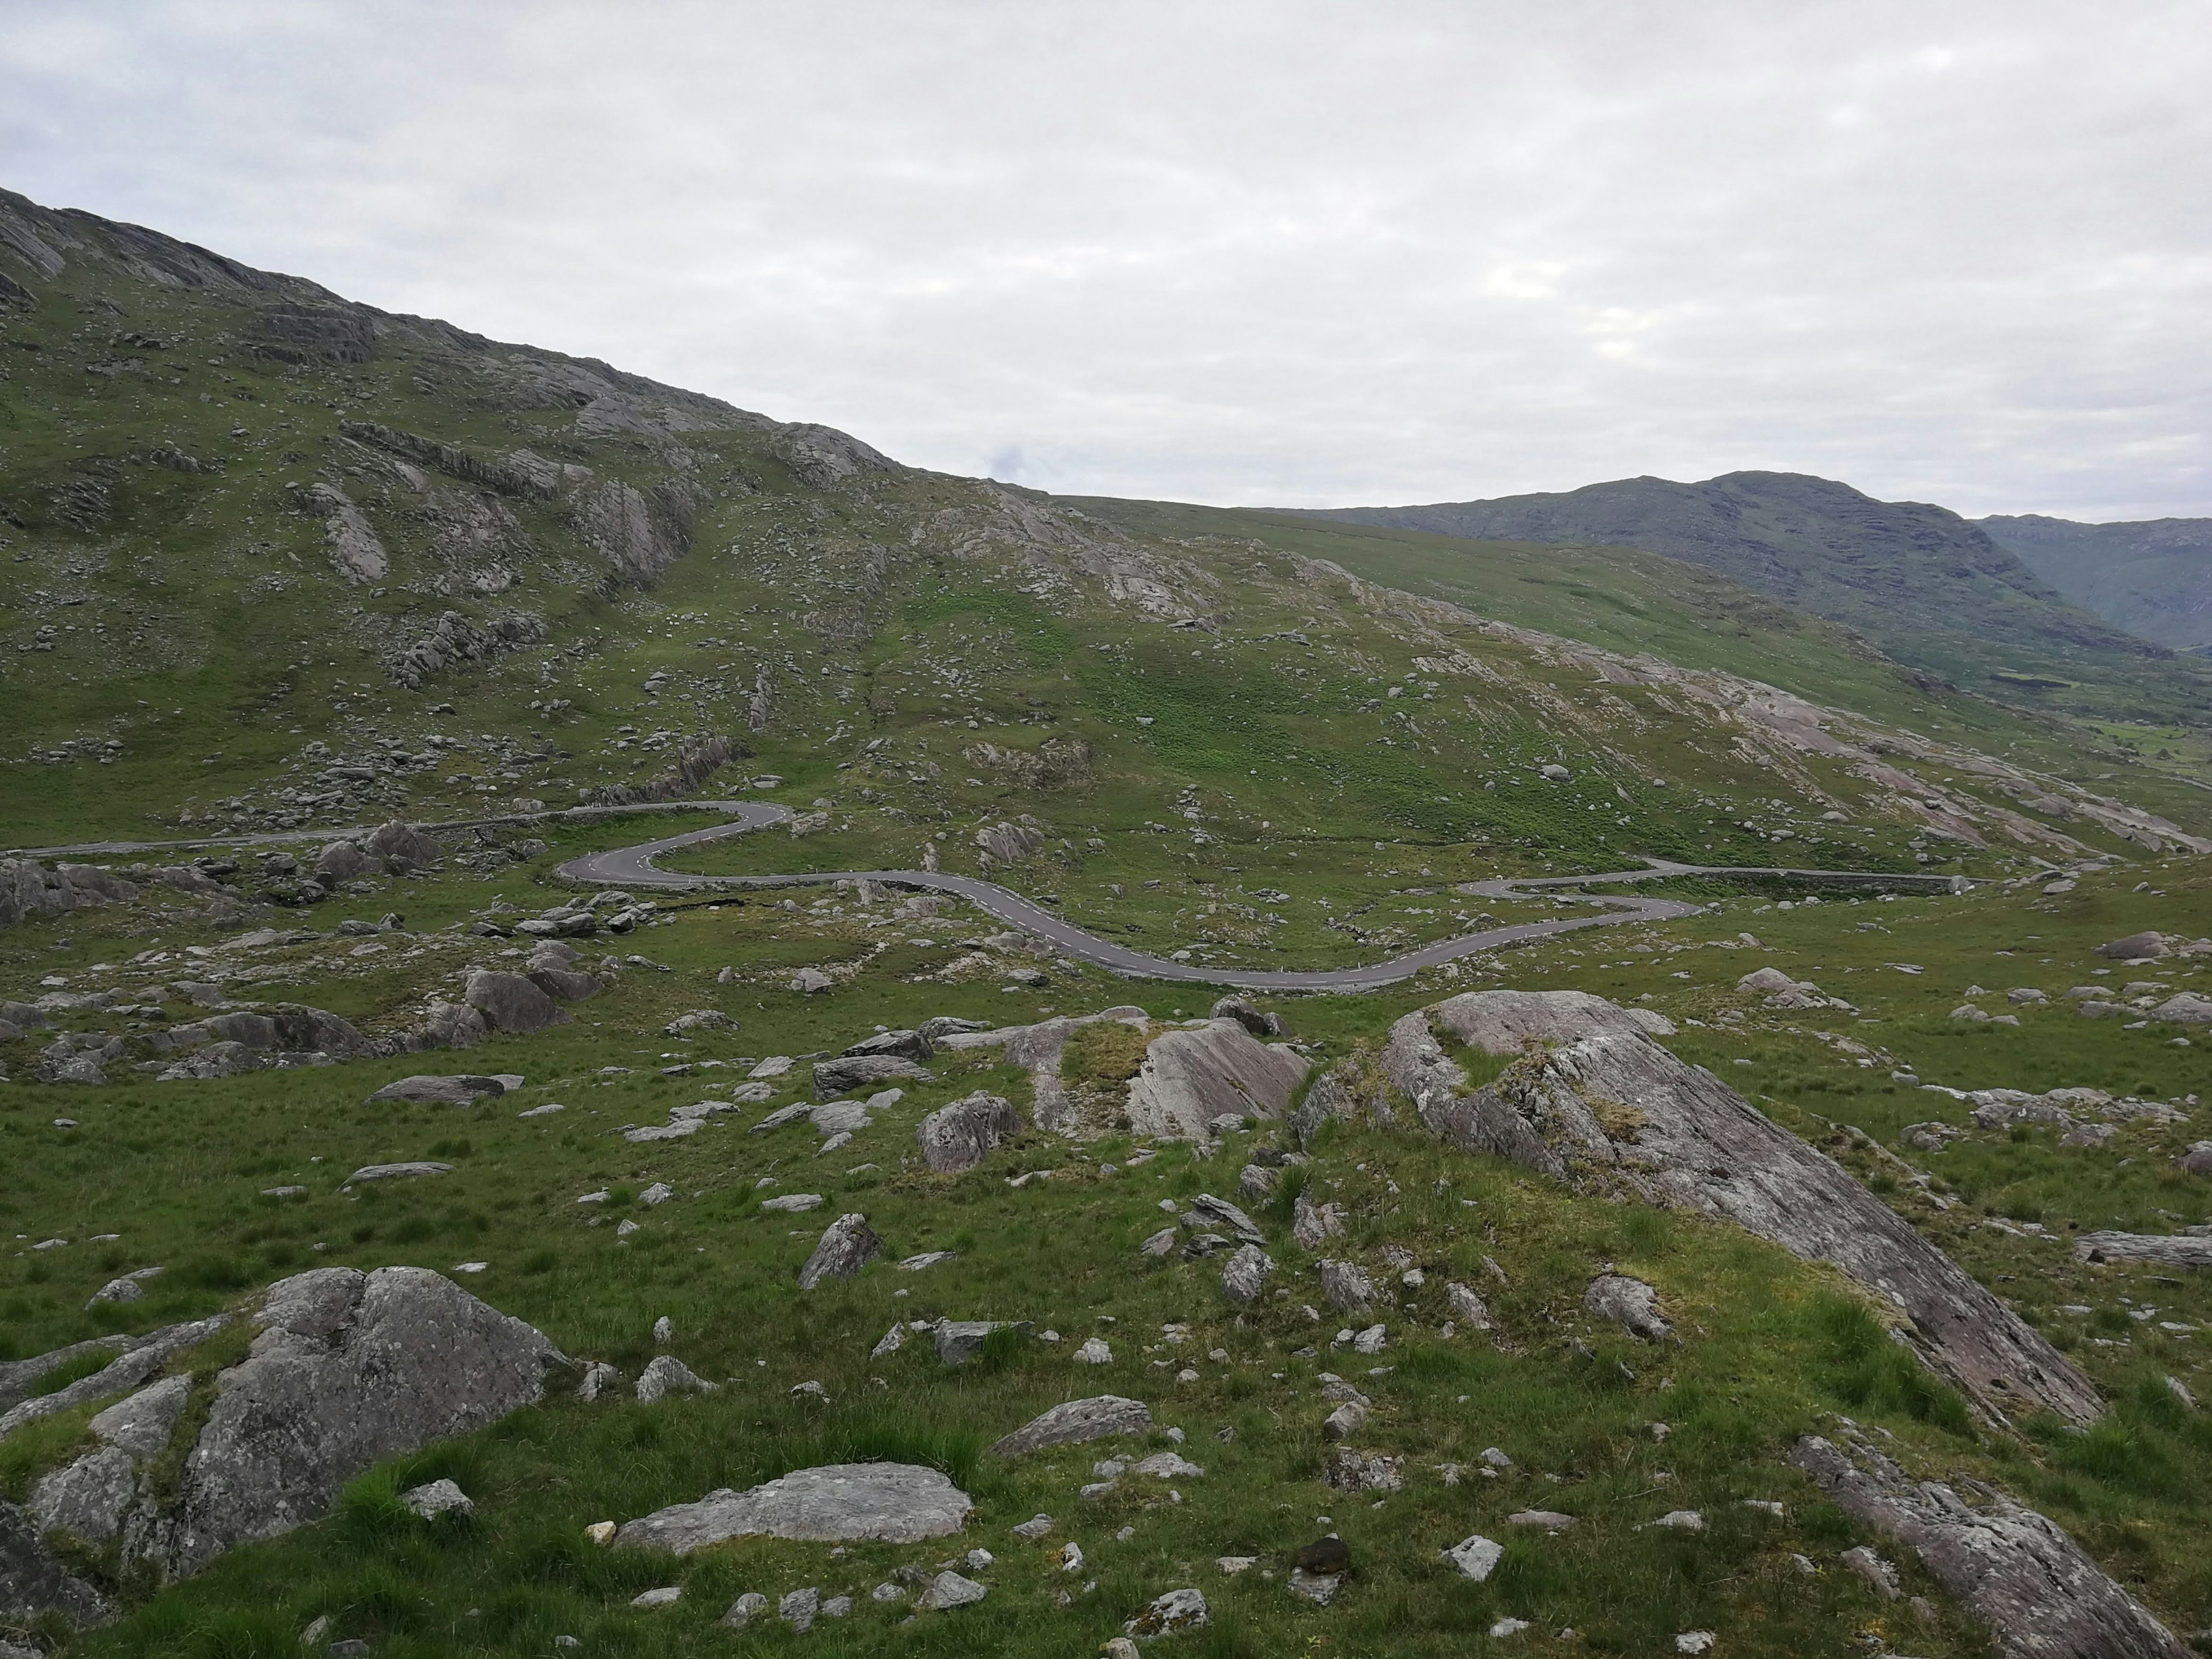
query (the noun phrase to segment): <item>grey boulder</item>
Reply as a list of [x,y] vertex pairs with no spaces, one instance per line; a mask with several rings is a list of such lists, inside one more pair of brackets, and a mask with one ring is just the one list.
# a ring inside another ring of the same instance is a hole
[[1583,1305],[1588,1313],[1618,1324],[1641,1340],[1657,1342],[1672,1335],[1672,1327],[1659,1313],[1656,1290],[1646,1283],[1625,1275],[1606,1274],[1595,1278],[1586,1290]]
[[1310,1067],[1306,1060],[1288,1049],[1261,1043],[1236,1020],[1224,1018],[1195,1028],[1171,1030],[1152,1041],[1138,1074],[1130,1085],[1126,1110],[1131,1129],[1139,1136],[1211,1141],[1214,1120],[1227,1115],[1249,1115],[1270,1119],[1281,1117]]
[[566,1361],[541,1332],[489,1306],[442,1276],[424,1269],[392,1266],[367,1273],[347,1268],[320,1268],[271,1285],[257,1319],[264,1326],[245,1361],[218,1376],[216,1398],[179,1476],[177,1495],[152,1551],[172,1572],[192,1572],[234,1544],[283,1534],[326,1513],[343,1481],[377,1462],[479,1429],[544,1396],[548,1370]]
[[980,1091],[927,1115],[917,1128],[917,1139],[924,1162],[933,1171],[943,1174],[964,1172],[979,1165],[992,1151],[1022,1131],[1021,1121],[1011,1104],[1001,1097]]
[[799,1288],[809,1291],[827,1278],[853,1278],[869,1261],[884,1254],[884,1242],[868,1225],[865,1214],[854,1212],[842,1215],[827,1228],[798,1277]]
[[1051,1447],[1115,1437],[1149,1433],[1153,1423],[1149,1408],[1141,1401],[1109,1395],[1066,1402],[1046,1411],[1019,1429],[1000,1438],[987,1449],[989,1455],[1012,1458]]
[[662,1549],[681,1555],[739,1536],[766,1535],[791,1540],[913,1543],[958,1532],[973,1506],[971,1499],[936,1469],[887,1462],[839,1464],[799,1470],[742,1492],[720,1489],[694,1503],[672,1506],[622,1525],[613,1540],[617,1547]]
[[382,1087],[368,1097],[365,1104],[388,1102],[466,1106],[479,1099],[505,1094],[507,1086],[495,1077],[487,1075],[458,1074],[443,1076],[419,1075],[402,1079]]
[[570,1018],[538,984],[526,975],[502,971],[481,970],[470,975],[465,993],[465,1000],[493,1029],[523,1035],[533,1034]]
[[1274,1265],[1269,1256],[1257,1246],[1247,1243],[1237,1249],[1225,1264],[1221,1276],[1224,1292],[1232,1303],[1247,1306],[1260,1297]]

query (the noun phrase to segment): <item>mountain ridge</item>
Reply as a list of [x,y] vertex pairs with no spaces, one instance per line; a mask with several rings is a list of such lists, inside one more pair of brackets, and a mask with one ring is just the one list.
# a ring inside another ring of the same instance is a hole
[[2212,652],[2212,519],[2186,518],[2091,523],[2028,514],[1994,515],[1978,520],[1984,531],[2072,601],[2142,636],[2177,651]]
[[1893,657],[1995,693],[2063,690],[2071,679],[2104,673],[2131,678],[2168,705],[2203,712],[2212,705],[2195,675],[2163,672],[2169,647],[2131,635],[2075,604],[1976,524],[1936,504],[1881,501],[1844,483],[1803,474],[1741,471],[1689,484],[1650,477],[1590,484],[1574,490],[1421,506],[1313,509],[1301,515],[1479,539],[1632,547],[1717,570],[1741,585],[1855,628]]

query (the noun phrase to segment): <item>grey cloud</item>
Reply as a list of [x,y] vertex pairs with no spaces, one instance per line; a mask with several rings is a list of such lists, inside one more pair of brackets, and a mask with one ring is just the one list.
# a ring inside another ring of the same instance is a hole
[[904,460],[1077,491],[1294,504],[1432,500],[1762,465],[1824,472],[1887,496],[2097,518],[2212,513],[2212,37],[2197,3],[2006,3],[1489,7],[1264,3],[719,5],[137,4],[97,9],[19,0],[0,39],[0,143],[15,189],[166,229],[378,303],[618,362],[781,416],[844,425]]

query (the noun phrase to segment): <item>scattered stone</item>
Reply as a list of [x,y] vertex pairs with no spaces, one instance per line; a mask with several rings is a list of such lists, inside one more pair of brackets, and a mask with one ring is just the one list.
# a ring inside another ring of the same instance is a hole
[[817,1101],[836,1100],[896,1080],[908,1079],[924,1082],[933,1081],[933,1074],[914,1061],[893,1056],[867,1055],[848,1058],[842,1057],[815,1062],[812,1067],[813,1089]]
[[1134,1636],[1154,1637],[1206,1626],[1210,1613],[1203,1593],[1194,1587],[1167,1591],[1155,1599],[1123,1626],[1125,1632]]
[[1339,1444],[1329,1451],[1322,1478],[1325,1484],[1336,1490],[1349,1492],[1398,1491],[1402,1489],[1404,1458],[1363,1454],[1349,1447]]
[[1140,1252],[1156,1257],[1164,1257],[1174,1251],[1178,1237],[1177,1229],[1168,1226],[1147,1237],[1140,1244]]
[[1894,1601],[1902,1597],[1901,1581],[1896,1566],[1879,1555],[1869,1547],[1862,1546],[1842,1551],[1838,1557],[1839,1562],[1862,1579],[1883,1599]]
[[1112,1362],[1113,1355],[1109,1346],[1102,1339],[1095,1337],[1086,1340],[1075,1352],[1073,1357],[1077,1363],[1090,1364],[1105,1364]]
[[1364,1404],[1356,1401],[1347,1401],[1332,1412],[1323,1422],[1322,1430],[1324,1439],[1334,1442],[1347,1439],[1364,1426],[1368,1418],[1368,1409]]
[[1045,1536],[1051,1531],[1055,1522],[1049,1515],[1040,1514],[1009,1529],[1012,1535],[1032,1541]]
[[786,1593],[778,1602],[778,1614],[795,1632],[804,1634],[811,1629],[820,1609],[819,1590],[812,1587],[805,1587]]
[[1320,1607],[1328,1607],[1337,1596],[1345,1581],[1343,1575],[1315,1574],[1295,1567],[1286,1582],[1286,1587],[1291,1593]]
[[733,1630],[742,1630],[768,1606],[767,1596],[758,1592],[748,1592],[734,1599],[719,1621],[722,1627]]
[[1560,1512],[1540,1510],[1524,1510],[1508,1516],[1506,1519],[1509,1525],[1536,1528],[1554,1534],[1569,1529],[1576,1524],[1575,1517]]
[[939,1360],[947,1366],[961,1366],[980,1357],[988,1335],[1001,1328],[1014,1328],[1026,1333],[1030,1328],[1028,1322],[940,1320],[934,1328],[934,1343]]
[[1340,1312],[1358,1315],[1368,1313],[1372,1307],[1376,1294],[1370,1278],[1356,1263],[1326,1259],[1318,1264],[1319,1278],[1324,1297]]
[[1316,1206],[1303,1190],[1294,1201],[1292,1234],[1294,1241],[1308,1251],[1317,1250],[1330,1238],[1343,1236],[1346,1217],[1342,1205],[1329,1201]]
[[577,1398],[587,1403],[596,1401],[621,1380],[622,1373],[616,1368],[603,1362],[590,1362],[575,1392]]
[[988,1588],[952,1571],[939,1572],[916,1602],[919,1607],[933,1610],[948,1610],[979,1602],[987,1596]]
[[364,1166],[354,1171],[343,1184],[349,1186],[358,1183],[410,1177],[437,1176],[450,1172],[453,1166],[448,1164],[426,1161],[416,1161]]
[[523,1035],[535,1034],[570,1018],[538,984],[522,974],[481,969],[470,975],[464,995],[466,1001],[492,1029]]
[[475,1505],[451,1479],[441,1479],[399,1493],[398,1503],[425,1521],[451,1513],[464,1517],[474,1515]]
[[1481,1297],[1469,1287],[1458,1282],[1448,1282],[1446,1288],[1446,1308],[1455,1322],[1474,1330],[1486,1331],[1492,1328],[1492,1322],[1486,1303]]
[[1479,1534],[1471,1535],[1459,1543],[1443,1551],[1443,1555],[1464,1578],[1478,1583],[1486,1582],[1502,1558],[1504,1550],[1501,1545]]
[[651,1608],[672,1605],[680,1601],[684,1591],[679,1584],[650,1589],[632,1598],[629,1606],[640,1608]]
[[640,1403],[651,1404],[672,1394],[702,1394],[713,1392],[719,1386],[697,1376],[672,1355],[658,1355],[643,1369],[635,1385],[635,1395]]

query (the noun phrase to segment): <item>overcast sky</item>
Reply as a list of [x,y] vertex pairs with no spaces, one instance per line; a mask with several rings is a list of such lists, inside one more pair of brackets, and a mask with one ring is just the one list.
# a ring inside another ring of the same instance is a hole
[[0,0],[0,183],[46,203],[143,222],[375,304],[616,363],[777,416],[843,426],[905,462],[1076,492],[1296,505],[1426,501],[1558,489],[1644,472],[1686,480],[1741,467],[1819,471],[1886,497],[2096,519],[2212,514],[2212,15],[2206,0],[1670,3],[1233,2],[781,3]]

